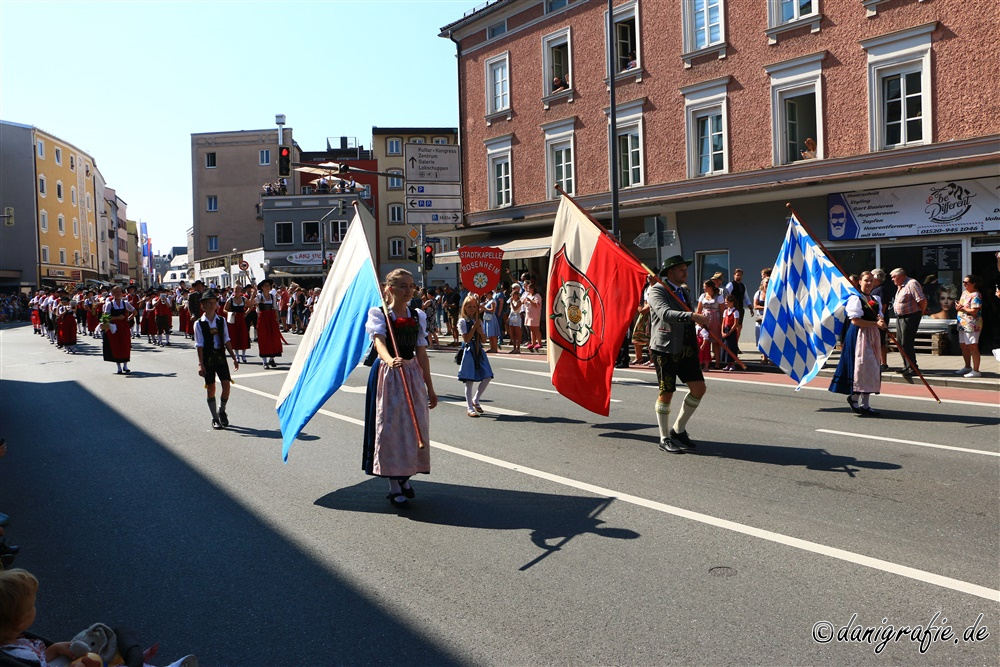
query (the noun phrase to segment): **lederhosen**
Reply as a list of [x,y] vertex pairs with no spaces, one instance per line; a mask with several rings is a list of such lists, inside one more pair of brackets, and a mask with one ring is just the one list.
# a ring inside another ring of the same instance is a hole
[[[200,318],[197,323],[201,330],[204,345],[202,349],[202,360],[205,372],[205,381],[206,385],[214,384],[216,375],[220,381],[231,382],[231,376],[226,356],[226,349],[223,341],[221,349],[214,346],[216,339],[208,322]],[[216,320],[219,327],[218,336],[221,341],[225,340],[227,324],[224,318],[217,315]]]
[[[672,327],[680,325],[684,327],[684,336],[681,351],[677,354],[666,353],[651,349],[650,352],[657,374],[660,393],[671,393],[676,391],[676,381],[679,377],[684,384],[695,381],[704,381],[698,357],[699,345],[694,323],[690,321],[679,323],[671,323]],[[674,306],[676,310],[688,311],[687,302],[675,297],[668,291],[665,296]],[[680,296],[681,288],[676,288],[671,285],[670,289]]]

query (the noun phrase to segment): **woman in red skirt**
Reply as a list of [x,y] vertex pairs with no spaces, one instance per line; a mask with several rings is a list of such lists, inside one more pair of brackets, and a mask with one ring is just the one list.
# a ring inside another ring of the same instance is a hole
[[191,335],[191,321],[190,314],[187,303],[187,293],[185,289],[178,297],[177,306],[179,322],[179,328],[187,340]]
[[60,298],[60,303],[57,309],[57,347],[65,349],[66,353],[75,354],[75,346],[77,343],[77,321],[75,315],[75,309],[71,304],[69,295],[62,295]]
[[98,337],[99,316],[98,307],[95,297],[94,291],[89,291],[84,302],[86,313],[86,325],[88,334],[94,337]]
[[243,294],[243,289],[241,285],[235,285],[233,294],[226,302],[224,307],[230,340],[235,353],[239,356],[242,363],[247,363],[246,352],[250,346],[249,333],[246,323],[246,313],[248,309],[248,303]]
[[257,308],[258,312],[258,340],[259,356],[263,358],[264,367],[276,368],[275,357],[281,356],[283,338],[281,334],[277,319],[277,309],[278,302],[272,280],[266,278],[258,284]]
[[105,361],[116,363],[118,367],[117,374],[127,374],[131,372],[128,366],[131,350],[131,334],[129,324],[129,313],[135,313],[135,308],[123,297],[120,286],[115,286],[112,291],[112,297],[105,302],[104,312],[110,316],[109,328],[104,331],[103,348],[103,356]]

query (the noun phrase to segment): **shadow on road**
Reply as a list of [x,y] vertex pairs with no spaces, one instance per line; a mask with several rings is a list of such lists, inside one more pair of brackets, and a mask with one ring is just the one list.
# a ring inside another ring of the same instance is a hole
[[[289,541],[219,487],[161,445],[157,439],[124,416],[114,403],[122,396],[109,396],[106,402],[76,382],[38,383],[0,381],[1,424],[10,452],[0,463],[0,503],[13,520],[7,534],[23,547],[16,563],[39,577],[38,618],[31,630],[49,638],[69,638],[95,621],[128,625],[147,643],[160,642],[160,656],[174,658],[193,651],[203,664],[217,667],[259,665],[369,665],[381,658],[407,665],[458,665],[462,661],[425,637]],[[71,407],[71,418],[38,428],[38,405]],[[163,438],[177,438],[177,433],[164,433]],[[203,435],[207,445],[215,434]],[[198,420],[205,408],[198,404]]]
[[814,449],[794,447],[706,441],[698,441],[698,449],[687,453],[699,456],[720,457],[757,463],[785,466],[797,466],[810,470],[845,473],[852,478],[860,469],[881,470],[897,470],[902,468],[900,464],[877,461],[865,461],[849,456],[834,455],[823,449]]
[[[449,526],[490,530],[530,530],[530,541],[544,552],[520,568],[522,572],[565,546],[574,537],[587,533],[614,539],[635,539],[641,535],[629,529],[608,527],[598,517],[614,499],[586,496],[571,496],[518,491],[506,489],[462,486],[436,482],[423,482],[417,476],[412,482],[418,497],[409,509],[398,511],[400,515],[414,521]],[[314,504],[328,509],[344,511],[386,513],[393,510],[384,498],[386,489],[384,479],[369,478],[353,486],[336,490],[318,499]]]

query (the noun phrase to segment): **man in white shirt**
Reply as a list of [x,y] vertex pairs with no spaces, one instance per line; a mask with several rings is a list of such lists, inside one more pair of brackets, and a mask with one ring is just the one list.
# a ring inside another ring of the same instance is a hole
[[[231,376],[225,355],[227,351],[234,361],[234,369],[238,371],[239,363],[230,340],[227,324],[224,318],[217,315],[218,298],[214,292],[210,290],[201,294],[201,306],[204,314],[194,323],[193,333],[199,360],[198,374],[205,378],[208,405],[212,416],[212,428],[218,430],[230,425],[226,409],[231,387]],[[216,375],[222,383],[221,405],[216,404]]]

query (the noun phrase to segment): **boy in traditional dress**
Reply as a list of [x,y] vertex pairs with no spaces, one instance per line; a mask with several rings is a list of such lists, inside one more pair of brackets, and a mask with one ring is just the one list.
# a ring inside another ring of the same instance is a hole
[[[212,429],[221,430],[229,425],[226,408],[230,393],[231,381],[230,371],[225,357],[227,350],[234,362],[234,369],[238,371],[239,363],[230,340],[227,323],[224,318],[217,315],[218,299],[214,291],[208,290],[201,295],[200,304],[204,314],[194,323],[193,333],[199,359],[198,374],[204,378],[208,404],[212,417]],[[216,395],[216,375],[222,383],[221,403],[217,408]]]

